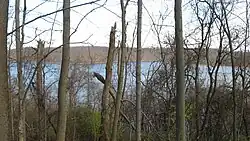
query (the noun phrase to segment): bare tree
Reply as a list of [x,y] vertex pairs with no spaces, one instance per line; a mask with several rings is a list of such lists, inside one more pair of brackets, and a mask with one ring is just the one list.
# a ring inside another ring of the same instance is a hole
[[1,0],[0,3],[0,36],[0,59],[1,57],[0,66],[0,90],[1,88],[0,95],[0,99],[1,103],[0,110],[0,137],[2,141],[7,141],[11,140],[11,135],[9,131],[9,127],[11,127],[11,126],[9,122],[10,117],[8,117],[8,111],[10,114],[10,107],[8,107],[9,101],[8,81],[7,64],[7,35],[8,15],[8,11],[9,1],[7,0]]
[[[20,37],[20,28],[18,28],[20,24],[20,16],[19,18],[20,12],[20,0],[16,0],[15,3],[15,25],[17,29],[16,32],[16,57],[17,63],[18,81],[18,87],[19,105],[19,141],[24,141],[26,140],[25,133],[26,128],[25,121],[25,110],[24,93],[23,75],[22,67],[23,68],[22,54],[23,46],[23,41],[24,37],[23,32],[24,25],[22,28],[22,40]],[[22,20],[25,21],[25,19]],[[23,14],[25,14],[24,12]]]
[[[10,135],[8,136],[11,136],[11,141],[15,141],[15,137],[14,124],[14,112],[13,97],[12,93],[10,92],[11,90],[12,84],[11,75],[12,77],[11,73],[10,68],[11,70],[11,64],[13,64],[9,62],[11,62],[11,56],[10,58],[11,54],[11,47],[13,43],[13,38],[14,34],[12,34],[10,38],[10,40],[11,38],[10,43],[7,50],[8,50],[7,59],[8,57],[7,61],[8,65],[8,82],[10,91],[9,92],[9,107],[10,107],[9,111],[10,127]],[[12,29],[13,28],[15,28],[15,24],[14,26],[15,21],[13,21]]]
[[200,30],[200,39],[197,40],[198,46],[197,44],[198,47],[193,49],[193,51],[195,54],[195,60],[196,58],[195,65],[195,74],[194,78],[195,92],[195,109],[196,109],[193,114],[194,114],[195,119],[196,133],[195,140],[199,141],[200,131],[200,114],[201,90],[201,79],[200,75],[201,71],[200,67],[203,62],[205,47],[208,46],[212,27],[212,25],[214,22],[214,14],[210,13],[209,10],[210,12],[209,8],[204,8],[201,10],[200,5],[201,5],[199,1],[194,1],[194,11],[196,15],[199,24]]
[[39,63],[38,65],[38,62],[42,59],[44,47],[44,41],[43,43],[40,39],[38,42],[37,53],[37,67],[36,84],[37,101],[38,105],[38,131],[37,136],[38,134],[38,140],[42,141],[46,140],[46,123],[45,116],[46,118],[45,105],[45,95],[43,91],[43,73],[42,75],[43,69],[43,63]]
[[232,86],[233,102],[233,141],[237,141],[237,123],[236,118],[237,114],[236,107],[237,109],[236,100],[236,78],[237,80],[236,75],[235,69],[234,54],[233,43],[230,29],[228,21],[228,13],[224,4],[223,1],[220,1],[221,3],[223,14],[221,15],[224,17],[225,21],[225,25],[223,27],[225,33],[226,33],[228,40],[230,52],[231,65],[232,77],[233,81]]
[[111,26],[110,36],[109,47],[107,60],[106,67],[106,77],[103,91],[102,98],[102,110],[101,115],[102,113],[101,128],[101,137],[100,137],[102,141],[108,141],[110,140],[109,133],[109,123],[110,125],[109,118],[109,114],[108,110],[109,104],[109,91],[112,86],[111,79],[112,81],[112,70],[113,62],[115,47],[115,38],[116,22],[115,24],[112,28]]
[[245,14],[246,21],[245,26],[245,39],[246,39],[244,43],[244,49],[242,57],[241,75],[240,75],[242,79],[242,91],[240,100],[241,116],[241,122],[238,123],[245,125],[245,132],[248,141],[250,140],[250,137],[248,132],[248,128],[246,122],[242,122],[242,121],[246,121],[246,114],[245,110],[247,106],[247,100],[245,100],[246,94],[246,87],[247,77],[246,79],[247,73],[247,64],[246,60],[247,54],[247,47],[248,45],[247,40],[249,37],[249,5],[248,0],[245,0],[246,13]]
[[142,119],[141,112],[142,112],[141,105],[141,62],[142,58],[141,51],[141,40],[142,16],[142,0],[138,0],[138,8],[137,31],[137,50],[136,67],[136,139],[137,141],[141,141],[141,117]]
[[115,104],[115,111],[113,124],[112,135],[111,141],[116,141],[117,139],[117,126],[118,124],[120,111],[121,103],[123,89],[124,73],[124,66],[125,56],[126,40],[126,8],[129,2],[129,0],[127,0],[125,4],[124,5],[124,0],[120,0],[122,15],[122,32],[121,49],[121,53],[120,64],[119,71],[120,69],[118,76],[118,83],[117,94]]
[[62,56],[61,67],[59,83],[58,94],[58,112],[57,131],[57,141],[64,141],[65,139],[66,128],[67,116],[68,104],[67,100],[68,88],[68,77],[70,58],[70,13],[70,8],[69,10],[70,4],[70,0],[64,0],[63,3],[63,45]]
[[182,28],[182,0],[175,0],[175,34],[176,54],[176,77],[177,91],[176,114],[176,141],[185,141],[185,87],[184,68],[184,54]]

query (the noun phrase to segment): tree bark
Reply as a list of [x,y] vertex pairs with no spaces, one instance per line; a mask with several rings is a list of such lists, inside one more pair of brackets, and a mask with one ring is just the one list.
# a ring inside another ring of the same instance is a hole
[[137,50],[136,67],[136,141],[141,141],[141,121],[142,117],[141,112],[142,114],[141,103],[141,62],[142,58],[141,53],[141,37],[142,19],[142,0],[138,0],[138,10],[137,32]]
[[70,0],[64,0],[63,3],[63,43],[62,56],[61,69],[59,82],[58,99],[58,112],[57,131],[57,141],[65,141],[66,124],[67,120],[68,104],[68,77],[70,58],[70,44],[69,46],[70,40],[70,9],[67,7],[70,7]]
[[116,23],[113,28],[112,26],[111,29],[110,36],[109,47],[107,60],[106,67],[106,77],[103,91],[102,100],[102,110],[101,115],[102,113],[101,128],[101,136],[100,140],[103,141],[108,141],[110,140],[109,133],[109,114],[108,110],[109,104],[109,91],[111,86],[112,76],[112,70],[114,54],[115,46],[115,37]]
[[8,76],[7,67],[8,67],[7,62],[7,35],[8,15],[8,9],[9,1],[7,0],[1,0],[0,3],[0,48],[0,90],[1,88],[0,95],[0,100],[1,104],[0,109],[0,137],[2,141],[7,141],[11,140],[11,136],[10,132],[9,127],[11,127],[11,122],[9,122],[9,119],[12,117],[8,117],[8,116],[11,111],[10,112],[10,107],[8,106],[9,102],[8,80]]
[[182,0],[175,0],[175,33],[176,53],[176,73],[177,93],[176,112],[176,141],[185,141],[185,95],[185,86],[184,67],[184,56],[183,39],[182,20]]

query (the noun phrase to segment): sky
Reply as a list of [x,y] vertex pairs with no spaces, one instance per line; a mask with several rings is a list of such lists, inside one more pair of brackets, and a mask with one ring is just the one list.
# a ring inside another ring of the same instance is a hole
[[[114,25],[115,21],[117,24],[117,33],[118,39],[120,39],[121,27],[121,22],[120,14],[121,16],[120,4],[119,0],[108,0],[104,8],[97,9],[89,14],[80,24],[77,30],[71,37],[72,46],[84,45],[78,42],[86,41],[85,43],[97,46],[108,46],[110,28]],[[29,24],[25,28],[25,46],[34,46],[36,43],[36,41],[32,39],[37,36],[37,39],[45,40],[49,43],[52,36],[52,42],[51,46],[57,47],[62,44],[62,12],[37,20]],[[143,42],[143,46],[146,47],[155,46],[157,43],[156,37],[152,30],[152,21],[147,14],[150,14],[156,21],[158,18],[160,13],[165,13],[169,15],[168,18],[164,24],[169,25],[169,30],[173,31],[174,20],[173,13],[173,4],[171,0],[144,0],[143,17],[142,36]],[[46,2],[43,0],[27,0],[27,12],[26,21],[31,20],[41,15],[49,13],[62,8],[62,0],[50,0]],[[102,1],[98,2],[99,5],[95,4],[78,7],[71,10],[71,33],[74,31],[81,20],[88,12],[104,3],[104,0],[100,0]],[[128,44],[132,44],[133,36],[133,32],[136,25],[136,21],[137,7],[135,2],[131,1],[127,9],[128,35]],[[14,0],[10,0],[10,10],[9,27],[8,32],[12,31],[13,27],[14,9]],[[85,1],[81,0],[71,0],[71,6],[87,2],[92,0]],[[53,27],[53,33],[50,32]],[[22,0],[21,1],[21,8],[22,6]],[[144,9],[147,8],[148,12]],[[55,19],[55,23],[53,24],[54,19]]]
[[[100,0],[97,4],[87,5],[71,9],[71,34],[77,28],[76,32],[71,37],[71,46],[83,46],[87,45],[102,46],[108,46],[110,28],[112,27],[116,21],[117,25],[117,40],[121,40],[121,19],[120,0],[108,0],[104,7],[96,9],[86,16],[87,13],[103,4],[106,0]],[[174,5],[173,0],[143,0],[143,4],[142,35],[142,47],[153,47],[158,46],[157,37],[153,29],[152,20],[160,25],[164,25],[160,36],[163,40],[165,35],[174,35]],[[36,46],[36,40],[40,39],[46,41],[46,46],[56,47],[62,45],[62,22],[63,24],[62,12],[58,12],[58,13],[39,19],[25,26],[25,47],[32,46]],[[37,17],[57,10],[62,8],[63,0],[27,0],[27,11],[26,22],[31,20]],[[135,0],[131,0],[127,9],[127,23],[128,21],[127,41],[128,45],[132,47],[133,36],[133,32],[136,26],[137,7]],[[193,12],[190,8],[190,0],[183,0],[183,19],[184,35],[197,26],[193,17]],[[15,0],[10,0],[9,17],[9,23],[8,30],[9,32],[13,30],[14,10],[14,4]],[[71,6],[72,6],[92,1],[94,0],[71,0]],[[22,7],[23,0],[21,0],[21,10],[23,6]],[[13,42],[13,48],[16,46]],[[161,14],[163,17],[159,18]],[[9,36],[9,42],[11,41]]]

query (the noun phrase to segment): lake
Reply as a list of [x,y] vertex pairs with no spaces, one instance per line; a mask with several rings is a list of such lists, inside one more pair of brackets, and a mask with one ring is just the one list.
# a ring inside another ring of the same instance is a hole
[[[50,84],[54,81],[59,79],[60,70],[60,66],[61,65],[57,64],[46,63],[44,67],[45,81],[46,84]],[[147,76],[151,74],[160,64],[159,62],[153,62],[155,63],[149,62],[142,62],[142,70],[141,68],[142,74],[142,80],[145,80]],[[225,81],[229,83],[232,79],[231,74],[231,67],[229,66],[222,66],[219,68],[218,75],[218,81]],[[34,71],[35,65],[36,67],[35,63],[32,63],[28,62],[30,63],[25,63],[24,66],[23,71],[26,82],[28,82],[30,77],[31,77]],[[91,72],[95,72],[99,73],[105,77],[105,64],[96,64],[92,65],[89,65],[89,70]],[[200,75],[201,79],[204,79],[204,84],[208,85],[209,81],[208,68],[204,65],[200,65],[199,70],[200,68]],[[135,62],[130,62],[127,67],[129,72],[127,76],[127,78],[135,81]],[[10,66],[10,73],[12,77],[17,77],[17,73],[16,69],[17,69],[16,63],[11,63]],[[113,76],[117,78],[117,64],[113,64]],[[78,65],[78,67],[82,67],[83,69],[88,67],[87,65]],[[194,73],[193,71],[190,75],[191,75],[195,74]]]

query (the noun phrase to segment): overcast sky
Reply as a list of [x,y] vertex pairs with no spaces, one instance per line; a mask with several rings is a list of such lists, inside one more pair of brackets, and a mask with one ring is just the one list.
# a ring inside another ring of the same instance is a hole
[[[120,0],[107,0],[105,7],[97,9],[88,15],[80,24],[76,31],[71,37],[71,43],[85,41],[85,44],[79,43],[71,46],[87,45],[88,43],[97,46],[108,46],[110,28],[116,21],[117,25],[117,33],[118,39],[120,39],[121,25],[120,12],[121,14],[120,5]],[[152,20],[149,16],[149,13],[154,21],[164,25],[162,31],[161,37],[170,34],[174,35],[174,5],[173,0],[143,0],[144,5],[143,12],[143,24],[142,31],[143,47],[157,46],[157,39],[152,26]],[[25,46],[34,46],[37,44],[33,37],[39,36],[35,39],[40,39],[44,40],[49,43],[52,36],[52,47],[56,47],[62,44],[62,12],[57,13],[49,16],[35,21],[25,27]],[[37,17],[54,11],[62,8],[62,0],[49,0],[45,2],[44,0],[27,0],[27,13],[26,21],[32,20]],[[105,0],[101,0],[98,4],[87,5],[72,9],[71,12],[71,32],[74,31],[81,20],[88,12],[104,3]],[[136,21],[137,7],[135,1],[136,0],[132,0],[129,4],[127,11],[128,33],[127,32],[128,44],[130,45],[132,44],[133,34],[134,29],[136,25]],[[192,11],[190,8],[189,0],[183,0],[183,23],[185,31],[184,34],[190,30],[196,27],[195,21],[193,18]],[[14,9],[14,0],[10,0],[10,6],[9,31],[11,31],[13,27]],[[79,4],[88,2],[94,0],[71,0],[71,6],[77,5]],[[163,23],[159,19],[160,14],[164,15],[165,19]],[[55,23],[53,24],[54,19],[55,19]],[[53,27],[53,32],[51,33],[52,29]],[[23,0],[20,1],[23,3]]]

